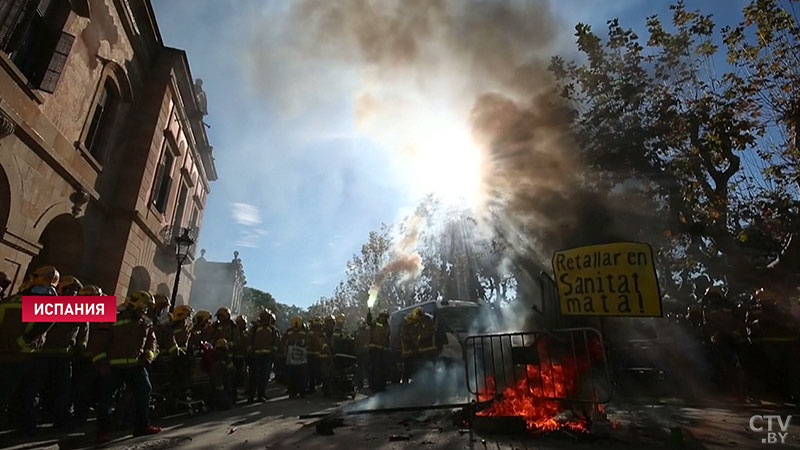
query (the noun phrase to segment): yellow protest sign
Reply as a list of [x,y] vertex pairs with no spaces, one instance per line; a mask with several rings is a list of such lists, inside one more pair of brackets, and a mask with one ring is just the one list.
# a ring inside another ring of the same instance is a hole
[[652,248],[647,244],[631,242],[623,242],[582,247],[554,252],[552,263],[560,300],[561,313],[565,315],[622,316],[657,317],[662,316],[661,301],[655,268]]

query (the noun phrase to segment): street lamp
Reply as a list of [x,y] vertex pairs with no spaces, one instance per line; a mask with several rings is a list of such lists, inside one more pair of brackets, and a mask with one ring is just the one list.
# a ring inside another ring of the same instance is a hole
[[178,289],[182,265],[186,262],[186,260],[190,255],[190,251],[195,242],[193,238],[190,235],[190,228],[184,228],[181,236],[175,236],[177,269],[174,284],[172,295],[169,308],[170,314],[173,310],[175,305]]

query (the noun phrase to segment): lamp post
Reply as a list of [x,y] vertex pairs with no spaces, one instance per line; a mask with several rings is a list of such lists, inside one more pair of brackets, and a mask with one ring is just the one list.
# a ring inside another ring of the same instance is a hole
[[184,228],[181,236],[175,236],[177,269],[174,284],[172,295],[169,307],[169,313],[173,312],[176,300],[182,267],[189,256],[192,245],[194,245],[195,241],[190,235],[190,228]]

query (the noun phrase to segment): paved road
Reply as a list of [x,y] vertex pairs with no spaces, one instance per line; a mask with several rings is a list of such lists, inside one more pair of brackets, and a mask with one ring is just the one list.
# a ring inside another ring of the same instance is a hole
[[[734,449],[767,447],[760,442],[767,435],[750,430],[749,423],[752,415],[797,414],[790,424],[785,446],[776,445],[772,448],[800,448],[800,411],[792,407],[774,405],[751,408],[719,403],[704,407],[680,405],[610,405],[607,410],[610,421],[617,427],[591,436],[583,436],[558,432],[543,436],[516,435],[510,436],[482,435],[457,424],[450,410],[343,416],[343,423],[333,420],[310,419],[300,420],[298,416],[329,411],[351,411],[374,405],[375,401],[360,395],[355,402],[332,402],[318,394],[302,399],[288,399],[277,386],[271,393],[275,398],[263,404],[240,405],[233,410],[172,418],[159,421],[166,430],[159,435],[147,438],[133,438],[119,434],[116,440],[103,447],[116,450],[217,449],[245,450],[320,449],[388,449],[417,448],[437,450],[461,449],[480,450],[591,448],[627,449],[636,448]],[[16,438],[8,434],[0,434],[0,447],[17,450],[40,449],[54,450],[93,448],[93,428],[89,426],[84,430],[73,430],[68,436],[49,434],[45,428],[36,440]]]

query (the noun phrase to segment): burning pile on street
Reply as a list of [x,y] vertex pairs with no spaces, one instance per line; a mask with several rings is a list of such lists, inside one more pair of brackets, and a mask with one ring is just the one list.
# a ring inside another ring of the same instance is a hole
[[590,425],[588,419],[575,417],[564,405],[564,400],[577,396],[581,379],[589,369],[592,361],[602,357],[598,342],[590,341],[583,358],[557,358],[547,353],[547,342],[543,340],[537,344],[540,355],[544,356],[539,364],[526,364],[516,369],[524,372],[514,384],[510,384],[499,390],[494,376],[490,375],[486,377],[485,386],[478,392],[478,402],[491,402],[488,407],[476,412],[476,416],[502,419],[515,417],[524,420],[527,430],[534,433],[549,432],[561,430],[588,432]]
[[[553,389],[561,396],[574,390],[576,376],[575,369],[561,364],[545,365],[544,371],[541,365],[526,365],[527,376],[518,381],[516,385],[506,387],[502,392],[500,397],[492,403],[490,407],[476,413],[477,416],[501,417],[520,417],[524,419],[528,430],[534,432],[556,431],[562,429],[568,429],[576,431],[588,431],[588,425],[585,420],[569,419],[564,419],[559,416],[562,410],[559,400],[550,399],[548,395],[543,395],[542,390]],[[498,394],[494,378],[488,377],[485,391],[478,395],[479,401],[489,401]],[[540,379],[545,380],[540,385],[535,382]]]

